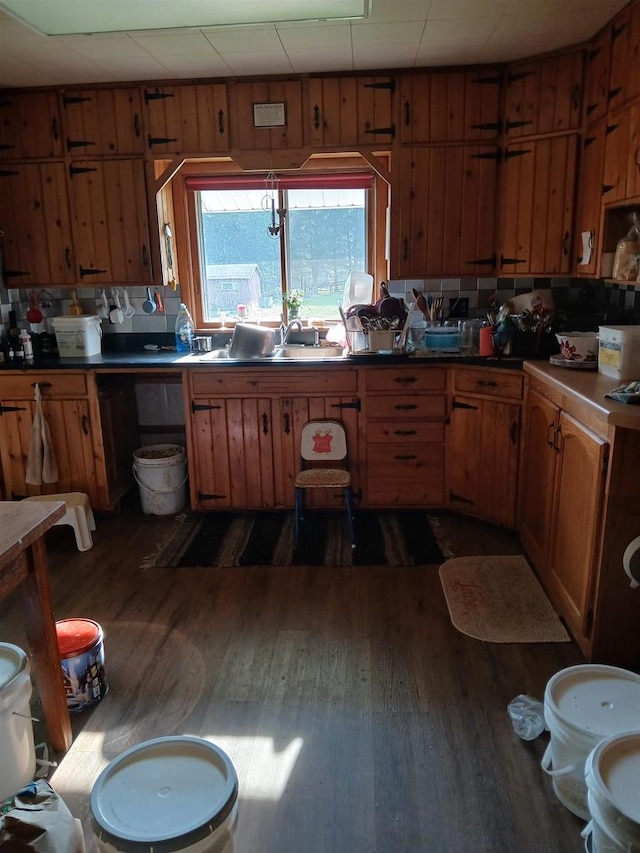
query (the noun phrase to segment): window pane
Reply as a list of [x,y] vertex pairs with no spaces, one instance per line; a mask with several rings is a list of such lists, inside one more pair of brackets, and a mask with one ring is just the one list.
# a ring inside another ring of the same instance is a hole
[[366,272],[366,190],[327,190],[289,190],[286,194],[288,242],[287,269],[289,290],[297,289],[304,295],[301,316],[312,319],[339,320],[338,306],[342,301],[345,282],[350,271]]
[[279,319],[282,311],[280,248],[279,240],[270,236],[267,230],[271,220],[271,212],[263,208],[265,193],[257,190],[225,191],[200,191],[201,276],[203,284],[203,315],[206,322],[219,321],[222,311],[228,320],[238,319],[237,307],[241,304],[247,306],[247,319]]

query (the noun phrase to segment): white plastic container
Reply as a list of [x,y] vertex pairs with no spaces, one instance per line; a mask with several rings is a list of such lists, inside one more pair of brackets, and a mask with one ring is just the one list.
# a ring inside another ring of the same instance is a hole
[[141,743],[127,750],[115,759],[101,772],[92,789],[90,803],[94,833],[102,853],[152,853],[156,851],[172,851],[184,853],[234,853],[233,835],[237,821],[238,779],[231,760],[220,748],[206,740],[188,736],[160,737]]
[[591,853],[627,853],[640,851],[640,730],[618,734],[604,740],[590,753],[585,764],[585,778],[588,791],[588,804],[591,820],[583,834],[591,837]]
[[598,372],[619,380],[631,380],[640,379],[640,326],[634,325],[632,326],[599,326],[599,335]]
[[102,329],[100,317],[93,315],[82,316],[56,317],[52,318],[58,350],[60,357],[85,357],[100,354],[101,350]]
[[544,701],[544,716],[551,738],[542,760],[542,767],[551,777],[556,796],[565,807],[584,820],[589,820],[585,774],[585,762],[591,751],[605,738],[637,727],[640,721],[640,675],[621,668],[596,664],[584,664],[561,670],[550,679],[546,687]]
[[133,474],[139,486],[142,511],[146,514],[161,516],[175,514],[183,509],[187,501],[187,459],[184,447],[170,444],[158,444],[139,448],[134,453]]
[[364,305],[371,304],[373,298],[374,278],[369,274],[358,272],[351,272],[348,276],[345,285],[343,297],[342,306],[345,312],[353,305]]
[[23,650],[12,644],[0,642],[0,804],[20,790],[34,778],[36,766],[34,738],[30,707],[30,700],[32,689],[29,673],[30,667],[27,656]]

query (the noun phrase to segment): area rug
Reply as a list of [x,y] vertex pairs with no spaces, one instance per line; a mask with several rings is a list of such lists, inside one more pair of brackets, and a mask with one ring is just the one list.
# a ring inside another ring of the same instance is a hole
[[440,566],[439,572],[452,623],[459,631],[478,640],[497,643],[535,643],[568,642],[570,638],[525,559],[521,556],[479,556],[454,558]]
[[187,513],[177,516],[155,551],[144,558],[140,568],[264,565],[321,565],[328,566],[373,565],[406,566],[442,563],[452,552],[446,543],[440,544],[437,537],[438,523],[423,511],[358,511],[355,516],[356,548],[351,547],[345,511],[308,511],[300,533],[298,547],[294,549],[293,512],[233,512]]

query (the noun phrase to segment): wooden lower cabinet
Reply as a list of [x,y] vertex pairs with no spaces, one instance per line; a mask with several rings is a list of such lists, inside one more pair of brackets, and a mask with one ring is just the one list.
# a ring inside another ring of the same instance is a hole
[[[190,409],[187,433],[190,457],[191,506],[202,510],[234,508],[253,509],[291,508],[294,504],[294,479],[300,463],[299,450],[301,430],[307,421],[313,419],[334,419],[342,421],[346,428],[350,457],[358,459],[358,414],[360,406],[356,390],[356,371],[297,371],[285,374],[282,370],[253,372],[223,370],[193,373],[189,380]],[[309,506],[342,506],[341,491],[315,490],[319,494],[309,495]],[[354,469],[354,489],[358,490],[357,473]],[[214,396],[206,392],[214,390],[222,392]],[[337,393],[331,393],[332,384]]]
[[522,377],[518,375],[501,375],[493,370],[489,378],[486,371],[454,370],[451,415],[447,441],[447,459],[448,505],[452,508],[513,529],[516,525],[516,504],[521,415]]
[[[122,421],[125,411],[135,424],[135,402],[132,391],[126,396],[119,395],[118,408],[113,411],[113,422],[117,423],[118,437],[105,451],[101,426],[110,404],[106,398],[101,401],[94,374],[66,371],[41,373],[4,373],[2,379],[2,396],[0,402],[0,459],[6,499],[17,499],[29,496],[80,491],[88,494],[92,509],[110,510],[130,485],[131,442],[123,443],[122,438],[127,433],[126,421]],[[26,484],[25,479],[35,408],[35,383],[40,386],[43,413],[49,428],[59,474],[57,482],[40,485]],[[121,455],[114,459],[114,453]]]
[[446,370],[441,367],[414,366],[363,369],[361,383],[365,396],[364,434],[365,440],[362,475],[363,503],[368,506],[417,506],[434,507],[443,505],[445,486],[445,424],[447,413]]
[[533,563],[552,602],[583,649],[588,648],[593,612],[593,595],[600,538],[600,524],[608,450],[607,442],[537,391],[530,388],[527,401],[520,510],[520,537],[525,550]]

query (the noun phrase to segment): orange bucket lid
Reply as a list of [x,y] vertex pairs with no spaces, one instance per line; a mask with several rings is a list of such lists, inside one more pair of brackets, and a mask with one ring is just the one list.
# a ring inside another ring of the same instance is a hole
[[82,618],[70,618],[56,622],[56,629],[59,652],[63,658],[76,656],[90,650],[102,636],[102,630],[99,624],[93,620]]

